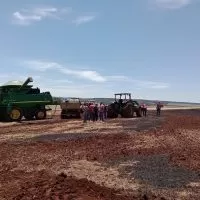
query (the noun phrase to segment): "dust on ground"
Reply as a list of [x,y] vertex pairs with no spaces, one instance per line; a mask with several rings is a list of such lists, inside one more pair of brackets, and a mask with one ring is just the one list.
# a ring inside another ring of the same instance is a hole
[[200,193],[200,110],[188,110],[180,111],[176,111],[164,111],[161,117],[156,117],[154,112],[150,111],[147,117],[128,119],[121,118],[108,120],[105,122],[89,122],[85,124],[80,120],[62,120],[57,117],[48,120],[38,121],[24,121],[21,123],[7,123],[1,124],[0,135],[0,199],[67,199],[86,200],[99,199],[103,200],[110,199],[200,199]]

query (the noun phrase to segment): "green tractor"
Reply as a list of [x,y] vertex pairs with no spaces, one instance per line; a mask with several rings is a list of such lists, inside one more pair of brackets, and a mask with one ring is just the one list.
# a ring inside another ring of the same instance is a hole
[[[141,111],[141,107],[137,101],[131,99],[131,94],[129,93],[117,93],[119,94],[115,94],[115,101],[109,105],[108,106],[108,112],[107,114],[108,118],[117,118],[119,114],[124,118],[130,118],[134,117],[134,114],[135,112],[137,117],[141,117],[142,116]],[[122,98],[123,97],[125,98]]]
[[20,121],[23,117],[28,120],[38,119],[37,120],[45,119],[47,110],[52,110],[50,109],[46,109],[46,105],[50,105],[53,104],[53,99],[50,93],[51,92],[45,92],[41,93],[39,88],[31,88],[34,86],[28,84],[34,80],[30,77],[24,82],[24,83],[20,81],[11,81],[1,86],[0,87],[0,119],[4,121]]

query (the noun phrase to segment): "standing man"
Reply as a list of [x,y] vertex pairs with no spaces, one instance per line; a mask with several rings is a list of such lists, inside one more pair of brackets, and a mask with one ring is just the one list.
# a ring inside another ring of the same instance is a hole
[[97,121],[98,121],[98,115],[99,117],[98,110],[98,104],[95,104],[94,109],[94,120]]
[[95,122],[93,121],[95,121],[94,112],[94,104],[92,102],[89,106],[90,120],[91,121]]
[[88,111],[89,109],[87,104],[85,102],[82,108],[83,116],[83,122],[86,123],[88,119]]
[[107,117],[108,105],[104,105],[104,119],[107,119]]
[[141,105],[144,107],[142,107],[143,111],[143,116],[145,116],[146,118],[147,112],[147,108],[146,104]]
[[143,117],[144,115],[144,104],[141,104],[141,111]]
[[99,115],[100,121],[104,121],[104,107],[103,103],[100,103],[99,110]]
[[160,116],[161,112],[161,108],[162,106],[160,102],[158,102],[156,106],[157,114],[157,116]]

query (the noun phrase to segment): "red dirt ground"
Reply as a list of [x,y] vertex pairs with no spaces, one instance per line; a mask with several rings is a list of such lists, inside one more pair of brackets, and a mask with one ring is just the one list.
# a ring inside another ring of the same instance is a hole
[[[192,181],[178,188],[158,188],[135,178],[131,178],[127,171],[123,171],[125,177],[121,175],[120,167],[126,164],[123,160],[131,157],[140,156],[165,155],[169,156],[169,165],[183,168],[196,173],[200,176],[200,110],[186,110],[182,111],[167,111],[159,118],[155,117],[151,112],[147,118],[133,119],[121,119],[109,120],[104,123],[98,122],[94,124],[91,122],[85,125],[79,120],[66,120],[54,119],[36,122],[23,122],[19,124],[2,124],[0,131],[0,199],[5,200],[13,199],[17,200],[22,199],[53,199],[58,200],[65,199],[88,200],[99,199],[103,200],[108,199],[177,199],[200,199],[200,179]],[[118,165],[107,165],[111,160],[119,162]],[[162,171],[165,172],[164,166]]]

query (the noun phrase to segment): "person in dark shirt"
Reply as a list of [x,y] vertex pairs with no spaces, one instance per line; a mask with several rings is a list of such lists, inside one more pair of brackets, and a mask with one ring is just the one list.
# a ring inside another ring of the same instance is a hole
[[90,117],[90,121],[94,121],[93,122],[95,121],[95,117],[94,114],[95,116],[94,109],[94,105],[92,102],[89,106]]
[[98,121],[98,106],[99,105],[95,104],[94,109],[94,121]]
[[161,112],[161,110],[162,106],[160,102],[158,102],[156,106],[157,114],[157,116],[160,116]]
[[104,108],[104,119],[107,119],[107,117],[108,105],[105,105]]

